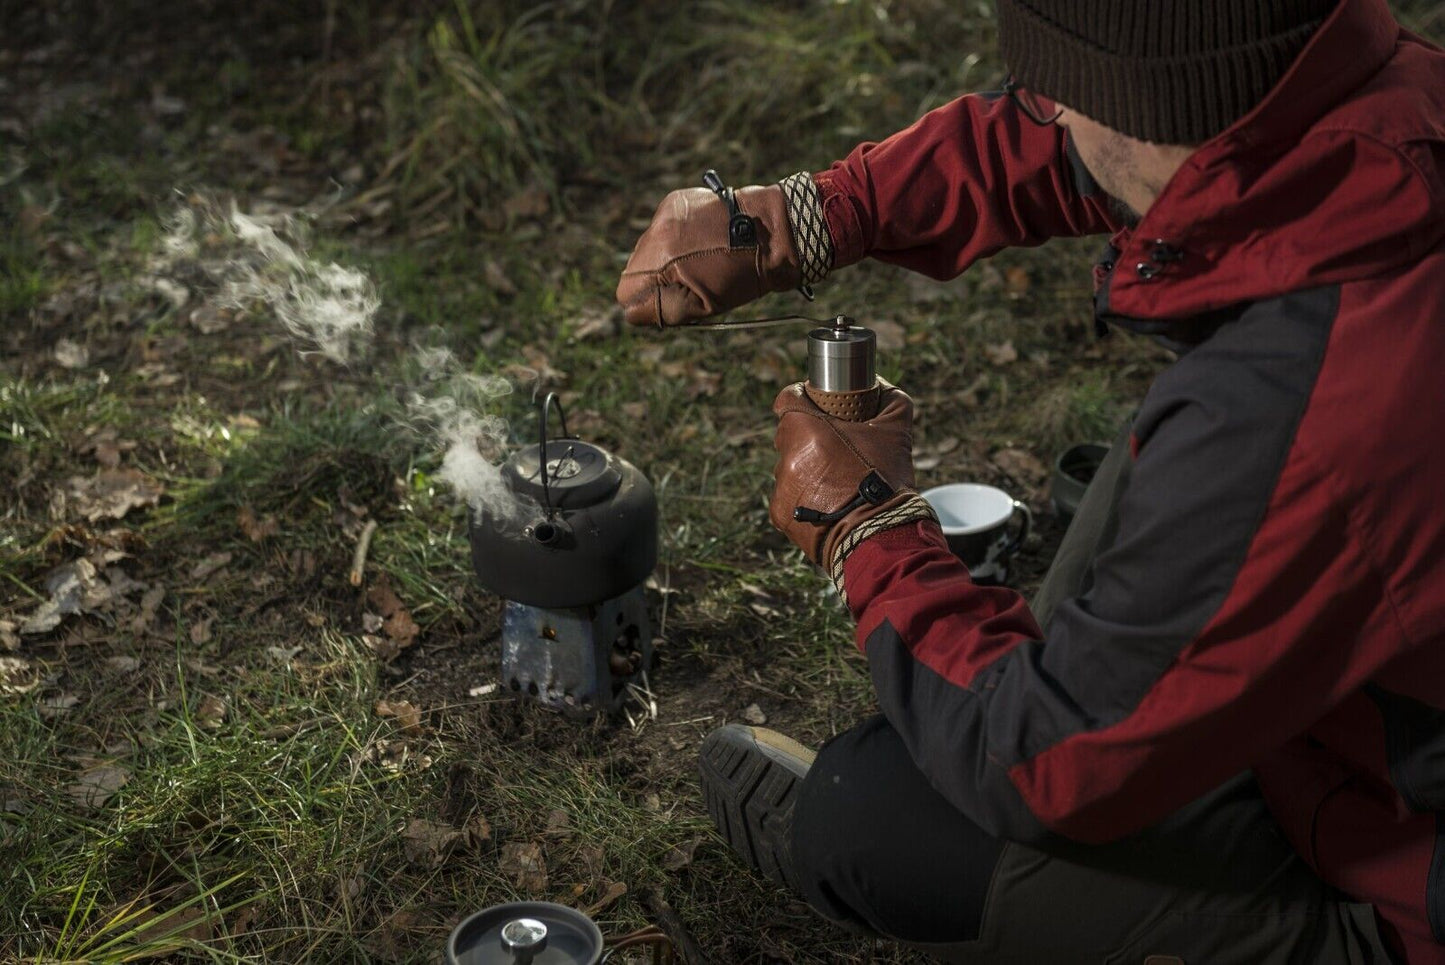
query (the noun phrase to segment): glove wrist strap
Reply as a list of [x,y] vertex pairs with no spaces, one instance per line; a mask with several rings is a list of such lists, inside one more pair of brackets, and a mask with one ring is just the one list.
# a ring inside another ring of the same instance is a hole
[[844,583],[844,569],[847,558],[863,541],[884,531],[914,522],[929,520],[938,522],[937,516],[931,505],[918,494],[910,491],[905,499],[896,505],[866,519],[846,534],[835,549],[829,565],[830,575],[844,604],[849,603]]
[[799,172],[785,178],[779,183],[785,195],[792,239],[800,262],[801,285],[809,287],[825,278],[833,266],[835,257],[835,247],[824,215],[820,193],[809,172]]

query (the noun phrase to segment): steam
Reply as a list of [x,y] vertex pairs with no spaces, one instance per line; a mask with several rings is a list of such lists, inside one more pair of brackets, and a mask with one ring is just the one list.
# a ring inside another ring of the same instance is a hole
[[[151,266],[155,274],[200,290],[204,304],[192,314],[193,322],[201,312],[228,309],[249,317],[273,316],[301,347],[302,354],[317,354],[343,365],[369,351],[381,302],[374,284],[363,271],[310,256],[305,222],[295,212],[243,213],[233,204],[227,210],[209,199],[193,198],[164,218],[162,238]],[[417,346],[403,359],[401,369],[406,380],[404,426],[445,451],[437,476],[476,512],[501,525],[521,521],[524,508],[502,479],[499,464],[509,449],[508,425],[495,411],[513,387],[504,377],[471,374],[446,347]]]
[[499,400],[513,392],[512,384],[502,377],[477,375],[465,371],[449,349],[436,347],[414,349],[412,360],[422,374],[419,386],[410,392],[407,407],[411,424],[446,447],[438,478],[452,488],[477,515],[487,517],[496,524],[519,523],[522,518],[523,505],[503,481],[498,463],[508,450],[508,423],[493,412]]
[[375,315],[381,303],[371,280],[359,270],[311,259],[280,238],[272,227],[242,213],[233,206],[228,223],[241,243],[251,246],[263,261],[259,267],[247,269],[232,281],[223,297],[231,307],[241,308],[258,301],[268,304],[291,335],[336,362],[346,363],[356,348],[364,348],[372,334]]

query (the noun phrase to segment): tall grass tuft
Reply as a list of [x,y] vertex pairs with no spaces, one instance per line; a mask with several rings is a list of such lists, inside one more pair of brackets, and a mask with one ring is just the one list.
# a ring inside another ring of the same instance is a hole
[[425,24],[395,65],[386,100],[389,159],[383,173],[401,187],[404,205],[435,219],[437,211],[497,226],[509,201],[523,191],[544,191],[555,201],[586,205],[593,196],[577,192],[656,179],[692,182],[703,168],[716,165],[732,180],[780,177],[801,165],[823,165],[864,137],[881,137],[964,90],[984,86],[993,76],[978,38],[990,36],[990,5],[927,0],[766,3],[759,0],[708,0],[692,4],[566,0],[538,5],[514,0],[457,0]]

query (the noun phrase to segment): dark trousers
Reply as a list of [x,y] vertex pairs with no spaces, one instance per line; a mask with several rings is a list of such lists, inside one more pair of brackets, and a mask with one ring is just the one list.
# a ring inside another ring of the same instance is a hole
[[[794,812],[793,859],[804,896],[818,912],[847,926],[905,941],[946,961],[972,963],[1135,963],[1141,965],[1388,963],[1371,906],[1349,901],[1314,876],[1280,834],[1249,773],[1240,775],[1149,830],[1124,841],[1102,846],[1067,845],[1050,854],[990,837],[951,806],[914,765],[901,739],[884,718],[875,716],[824,746],[800,791]],[[1127,478],[1129,462],[1126,432],[1092,483],[1032,607],[1043,627],[1057,600],[1088,589],[1092,558],[1112,537],[1117,497]]]

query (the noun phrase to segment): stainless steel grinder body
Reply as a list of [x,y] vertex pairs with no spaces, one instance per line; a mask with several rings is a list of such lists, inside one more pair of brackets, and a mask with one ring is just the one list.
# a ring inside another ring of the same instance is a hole
[[845,326],[815,328],[808,333],[808,384],[818,391],[832,393],[861,391],[872,387],[876,382],[876,335],[871,329],[849,324]]
[[839,315],[832,326],[815,328],[808,333],[808,376],[805,388],[807,395],[820,409],[834,417],[851,421],[866,421],[876,415],[879,408],[881,391],[876,374],[876,336],[872,330],[854,324],[850,317]]

